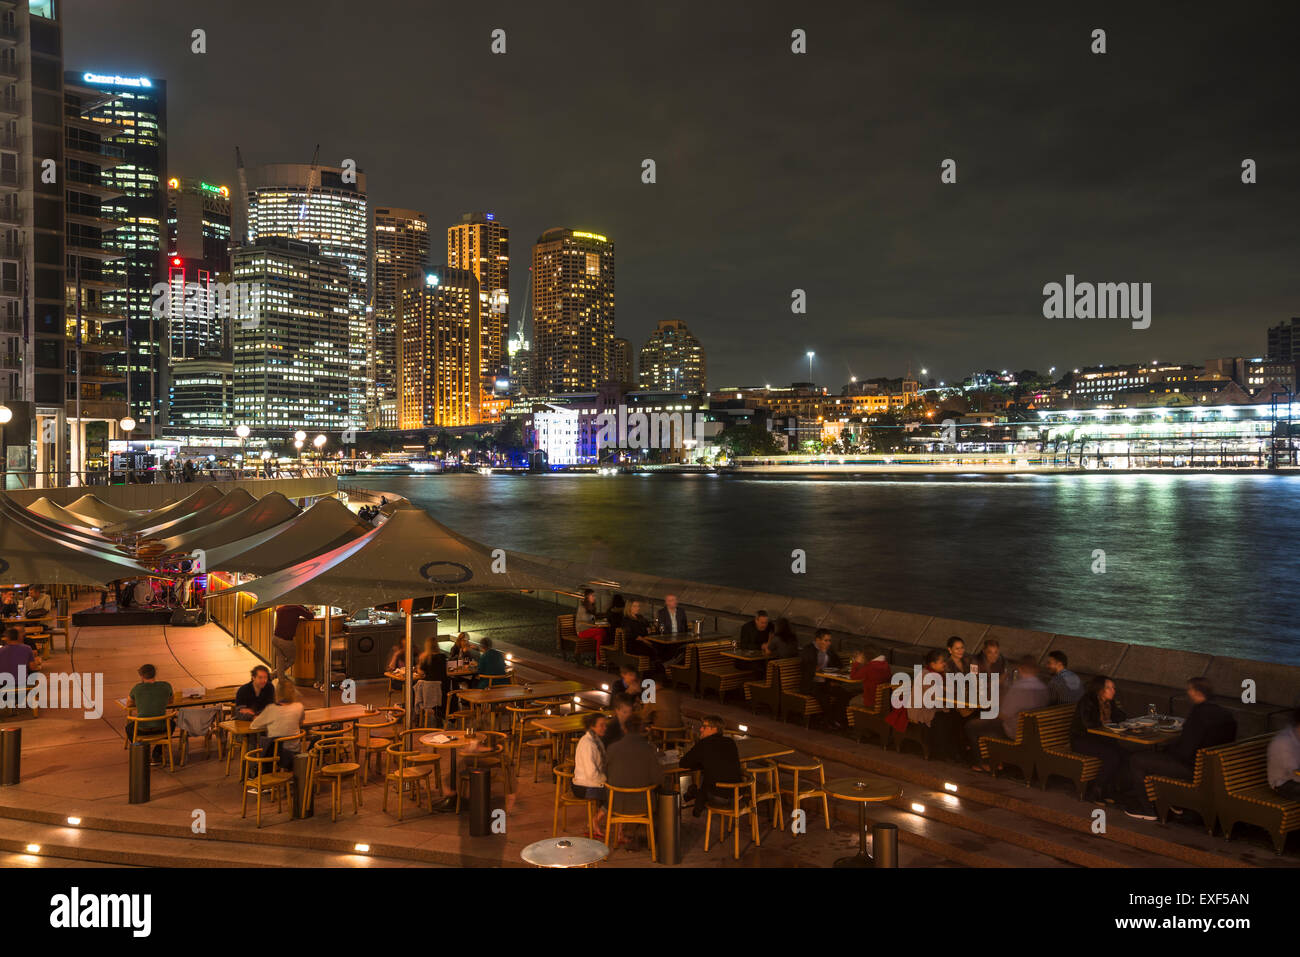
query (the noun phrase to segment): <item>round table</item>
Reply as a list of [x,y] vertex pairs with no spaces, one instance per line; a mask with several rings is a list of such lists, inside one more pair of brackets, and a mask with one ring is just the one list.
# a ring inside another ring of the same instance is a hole
[[[452,787],[452,794],[456,794],[457,780],[457,757],[458,751],[476,741],[477,737],[471,738],[468,731],[462,730],[448,730],[424,735],[419,739],[420,743],[435,749],[450,749],[449,776]],[[434,739],[442,737],[449,739],[441,742]]]
[[611,849],[603,842],[580,837],[559,837],[541,840],[525,847],[521,853],[521,858],[526,862],[538,867],[557,868],[580,867],[588,867],[607,859]]
[[859,852],[856,856],[838,859],[833,864],[837,867],[874,867],[874,861],[866,849],[866,804],[891,801],[901,795],[901,787],[893,781],[879,777],[861,776],[832,780],[826,784],[825,789],[830,796],[843,800],[857,803],[859,808]]

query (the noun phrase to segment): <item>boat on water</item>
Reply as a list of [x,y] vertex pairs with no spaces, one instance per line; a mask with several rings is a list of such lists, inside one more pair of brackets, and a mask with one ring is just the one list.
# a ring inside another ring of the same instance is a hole
[[373,465],[369,465],[355,469],[355,474],[359,475],[378,474],[414,474],[416,469],[408,463],[378,463]]

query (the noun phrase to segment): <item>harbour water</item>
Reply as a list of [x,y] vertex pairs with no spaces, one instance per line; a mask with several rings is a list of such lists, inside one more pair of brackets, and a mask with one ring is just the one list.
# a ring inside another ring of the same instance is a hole
[[[1285,476],[1210,473],[875,479],[865,481],[748,479],[707,475],[493,475],[367,476],[353,481],[363,487],[388,489],[405,496],[456,530],[490,545],[717,584],[961,619],[1300,665],[1300,540],[1300,479]],[[806,554],[806,572],[793,572],[795,549]]]

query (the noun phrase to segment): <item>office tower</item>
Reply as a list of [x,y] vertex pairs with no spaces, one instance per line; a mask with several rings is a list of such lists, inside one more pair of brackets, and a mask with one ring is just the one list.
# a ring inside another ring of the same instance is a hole
[[66,76],[103,93],[104,99],[85,114],[104,125],[103,143],[122,150],[122,162],[102,170],[102,183],[111,192],[103,197],[103,215],[117,226],[104,234],[103,249],[117,256],[104,262],[103,272],[118,283],[117,291],[104,291],[104,300],[123,316],[125,352],[117,354],[119,367],[127,378],[128,400],[140,434],[155,436],[165,421],[166,322],[155,311],[155,284],[166,281],[166,86],[163,80],[87,71]]
[[509,331],[509,229],[498,221],[492,212],[477,212],[463,215],[461,223],[447,228],[447,267],[466,269],[474,273],[479,285],[482,346],[481,369],[484,393],[493,394],[495,380],[506,370],[507,342]]
[[348,370],[346,425],[362,426],[366,420],[366,398],[370,388],[367,381],[367,324],[369,253],[370,238],[365,174],[359,170],[303,164],[270,164],[238,170],[245,203],[234,210],[240,220],[236,229],[236,242],[283,238],[315,245],[324,258],[338,261],[344,268],[348,286],[348,341],[344,349]]
[[533,250],[534,354],[536,388],[543,393],[561,393],[592,390],[609,379],[615,315],[614,244],[601,234],[562,228],[547,230],[538,240]]
[[[94,114],[112,98],[102,87],[87,84],[79,73],[67,73],[64,80],[64,172],[66,273],[64,277],[67,338],[67,415],[70,429],[69,464],[73,473],[86,469],[89,423],[106,422],[105,436],[111,435],[128,412],[124,363],[125,281],[121,271],[104,267],[121,254],[109,251],[105,242],[118,224],[104,214],[103,205],[116,199],[116,191],[105,186],[105,172],[126,162],[123,149],[106,141],[122,131]],[[98,458],[107,457],[106,447]]]
[[632,356],[632,348],[629,339],[615,337],[612,342],[610,379],[615,382],[624,383],[631,387],[634,383]]
[[471,425],[479,423],[482,392],[480,288],[472,270],[440,267],[403,287],[400,304],[398,350],[399,428],[407,429]]
[[344,262],[313,245],[277,237],[258,241],[232,249],[232,281],[250,290],[251,303],[233,323],[234,423],[252,428],[302,429],[339,429],[349,427],[349,358],[351,277]]
[[374,292],[371,317],[371,347],[368,351],[371,373],[368,377],[373,384],[367,423],[368,428],[392,429],[397,427],[397,321],[401,288],[412,281],[422,280],[427,270],[430,249],[427,219],[424,214],[413,210],[385,207],[376,208],[373,245],[374,265]]
[[639,389],[702,392],[706,389],[706,358],[698,340],[681,320],[659,321],[655,330],[639,352]]
[[200,357],[187,359],[173,364],[169,387],[169,401],[170,427],[179,430],[197,429],[230,431],[234,426],[234,365],[225,359]]
[[181,177],[171,177],[168,181],[167,251],[167,273],[174,306],[184,305],[167,318],[167,337],[172,367],[178,362],[201,357],[229,356],[228,326],[232,317],[221,315],[222,294],[215,288],[230,281],[231,204],[229,187]]
[[[62,27],[51,3],[0,3],[0,87],[4,107],[0,122],[0,402],[8,406],[13,417],[4,427],[4,452],[11,452],[11,471],[26,472],[25,484],[35,480],[31,473],[63,475],[66,459],[66,340],[63,231],[64,219],[62,184],[41,182],[49,159],[57,170],[62,156]],[[56,427],[47,429],[44,422],[53,419]]]
[[510,339],[508,348],[509,384],[508,390],[510,395],[529,395],[535,391],[534,369],[532,343],[526,339],[522,328]]
[[1268,329],[1267,348],[1267,359],[1288,362],[1300,362],[1300,319],[1294,317]]

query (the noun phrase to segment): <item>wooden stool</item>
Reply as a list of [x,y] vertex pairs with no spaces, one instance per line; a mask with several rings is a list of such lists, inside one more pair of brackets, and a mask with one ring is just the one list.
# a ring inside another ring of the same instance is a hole
[[[825,773],[822,761],[814,757],[793,756],[777,761],[778,772],[788,772],[793,776],[789,791],[792,810],[799,808],[803,800],[820,798],[822,804],[825,826],[828,831],[831,827],[829,816],[828,799],[825,789]],[[809,776],[808,785],[801,788],[800,779],[801,774]],[[811,786],[811,777],[816,774],[817,786]]]
[[516,705],[506,704],[505,709],[510,716],[510,729],[511,749],[517,764],[523,737],[524,729],[530,719],[540,714],[543,709],[541,705],[535,704],[524,704]]
[[384,781],[383,811],[387,814],[389,788],[393,787],[397,793],[397,817],[400,822],[402,818],[404,796],[408,788],[413,792],[416,806],[420,807],[421,795],[421,782],[429,796],[431,809],[433,800],[428,784],[432,769],[429,764],[415,765],[408,762],[419,752],[403,751],[399,745],[392,745],[386,751],[386,761],[391,761],[395,766],[385,772]]
[[341,813],[342,782],[350,778],[352,783],[352,800],[355,816],[362,804],[360,773],[361,765],[357,762],[347,760],[349,740],[341,736],[319,739],[310,753],[313,759],[312,774],[313,784],[318,777],[330,781],[331,793],[331,821],[335,822]]
[[227,720],[219,723],[217,727],[227,735],[226,750],[226,762],[225,775],[228,776],[230,772],[231,761],[237,743],[239,748],[241,765],[241,776],[243,769],[242,760],[249,752],[248,742],[250,738],[256,739],[260,732],[237,728],[238,720]]
[[398,725],[397,718],[385,717],[376,721],[358,721],[356,725],[358,732],[365,732],[364,739],[358,741],[358,760],[361,765],[362,783],[368,783],[371,762],[384,754],[393,743],[393,737],[381,734],[376,737],[375,732],[383,732],[395,729]]
[[432,750],[421,750],[419,738],[425,735],[442,733],[445,729],[434,727],[420,727],[402,731],[399,736],[402,750],[409,754],[408,767],[430,767],[434,786],[438,793],[442,794],[441,760],[442,752]]
[[677,744],[690,744],[691,738],[686,727],[682,726],[665,727],[651,726],[650,731],[658,740],[662,749],[666,750]]
[[468,785],[470,771],[477,769],[487,769],[490,775],[492,770],[500,769],[505,777],[507,793],[514,793],[514,785],[508,753],[508,739],[506,733],[493,731],[479,732],[479,738],[486,746],[474,751],[461,751],[461,766],[458,772],[458,780],[453,784],[456,788],[456,809],[459,814],[461,807],[461,783]]
[[568,831],[567,812],[570,807],[582,805],[586,808],[588,838],[594,837],[594,816],[599,803],[593,799],[577,797],[572,790],[573,767],[555,769],[555,785],[553,827],[553,836],[558,836],[562,813],[565,830]]
[[[555,741],[549,737],[528,738],[522,742],[522,748],[528,748],[532,753],[533,783],[538,783],[540,757],[544,751],[548,754],[553,767],[556,761]],[[522,762],[517,759],[516,764],[521,768]]]
[[[752,841],[757,847],[760,843],[756,806],[756,783],[751,779],[743,782],[718,782],[716,787],[732,791],[733,806],[720,808],[706,802],[706,821],[705,852],[709,847],[711,824],[715,814],[720,820],[719,844],[725,838],[727,824],[730,820],[733,833],[733,858],[739,860],[739,819],[748,814],[751,821]],[[742,794],[748,791],[746,798],[742,802]]]
[[[639,788],[619,788],[606,784],[610,796],[606,822],[606,847],[611,846],[610,842],[615,835],[616,830],[624,824],[644,824],[647,828],[648,838],[652,861],[657,861],[654,828],[652,794],[656,788],[655,784]],[[644,814],[615,811],[618,794],[644,794],[646,809]]]

